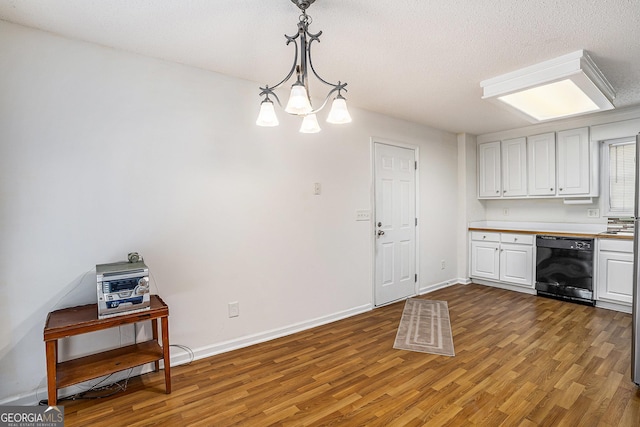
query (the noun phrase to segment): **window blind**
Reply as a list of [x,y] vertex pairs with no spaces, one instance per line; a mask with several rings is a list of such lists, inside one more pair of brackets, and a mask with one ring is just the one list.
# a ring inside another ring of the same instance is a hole
[[629,213],[633,211],[635,194],[635,142],[625,142],[609,145],[609,194],[610,212]]

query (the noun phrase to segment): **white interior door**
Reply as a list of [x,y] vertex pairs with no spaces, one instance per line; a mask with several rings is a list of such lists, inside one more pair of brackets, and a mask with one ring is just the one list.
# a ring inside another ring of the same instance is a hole
[[374,157],[375,231],[375,304],[380,305],[405,298],[416,293],[416,178],[415,150],[379,143],[374,143]]

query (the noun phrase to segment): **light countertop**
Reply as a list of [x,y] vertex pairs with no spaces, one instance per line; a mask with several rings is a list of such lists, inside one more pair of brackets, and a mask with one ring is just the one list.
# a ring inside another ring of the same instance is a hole
[[587,238],[610,238],[628,240],[633,240],[633,233],[607,233],[607,224],[556,223],[528,222],[476,221],[478,222],[470,222],[468,227],[470,231],[501,232],[505,232],[527,234],[539,234],[561,236],[569,236]]

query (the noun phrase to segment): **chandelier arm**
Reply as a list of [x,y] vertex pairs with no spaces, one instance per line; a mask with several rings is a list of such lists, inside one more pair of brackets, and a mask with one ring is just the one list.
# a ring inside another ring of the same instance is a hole
[[[299,51],[297,43],[293,43],[295,50],[294,58],[292,67],[286,77],[277,84],[272,86],[271,89],[275,89],[279,87],[284,83],[290,79],[294,72],[295,72],[298,60],[298,51]],[[287,45],[289,44],[297,38],[299,34],[296,34],[296,36],[290,36],[284,35],[287,39]]]
[[273,91],[272,93],[273,97],[275,98],[278,104],[283,109],[282,104],[278,96]]
[[265,101],[270,101],[269,96],[273,96],[281,108],[282,104],[279,98],[275,92],[268,85],[264,87],[264,88],[260,87],[261,91],[259,95],[260,96],[265,96]]
[[341,90],[340,87],[337,86],[335,87],[329,91],[320,107],[308,113],[309,114],[315,114],[323,109],[326,105],[329,99],[334,92]]
[[314,35],[307,33],[311,39],[308,44],[308,57],[309,65],[312,71],[316,78],[326,85],[331,86],[335,89],[339,90],[343,90],[348,91],[344,88],[348,83],[341,84],[340,80],[336,85],[325,80],[318,74],[313,65],[311,51],[311,43],[315,40],[320,41],[318,37],[321,35],[322,31],[320,32]]

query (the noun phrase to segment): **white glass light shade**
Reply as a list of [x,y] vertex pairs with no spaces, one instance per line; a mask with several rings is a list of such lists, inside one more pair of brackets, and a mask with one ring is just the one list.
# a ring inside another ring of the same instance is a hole
[[278,126],[279,122],[275,113],[273,101],[266,100],[261,103],[259,115],[256,121],[256,125],[266,127],[271,127]]
[[532,117],[539,121],[547,120],[570,116],[577,115],[599,110],[599,107],[571,80],[567,79],[545,85],[536,87],[508,95],[498,97],[499,100],[506,103]]
[[316,133],[320,132],[321,128],[320,128],[315,114],[310,114],[305,116],[303,120],[299,131],[302,133]]
[[333,124],[339,124],[350,123],[352,120],[347,108],[346,102],[345,98],[339,96],[333,101],[331,109],[326,121]]
[[295,83],[292,87],[290,96],[285,110],[287,113],[303,115],[313,111],[305,88],[302,84]]

